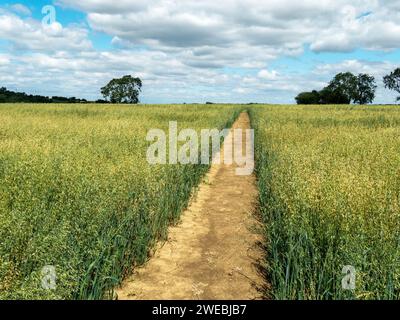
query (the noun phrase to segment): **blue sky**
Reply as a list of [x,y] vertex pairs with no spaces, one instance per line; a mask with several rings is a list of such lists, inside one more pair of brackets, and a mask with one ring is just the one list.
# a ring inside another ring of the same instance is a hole
[[[381,77],[400,65],[400,4],[393,0],[307,0],[297,3],[287,0],[241,0],[202,1],[154,0],[143,1],[123,0],[116,2],[97,0],[18,1],[14,2],[0,0],[0,85],[11,89],[46,95],[63,95],[95,99],[100,98],[99,89],[114,77],[130,74],[141,77],[145,83],[141,101],[145,103],[220,102],[244,102],[293,103],[296,94],[304,90],[321,89],[337,72],[369,73],[375,76],[378,84],[376,103],[394,103],[395,94],[383,88]],[[52,4],[56,11],[56,22],[51,25],[42,25],[42,7]]]

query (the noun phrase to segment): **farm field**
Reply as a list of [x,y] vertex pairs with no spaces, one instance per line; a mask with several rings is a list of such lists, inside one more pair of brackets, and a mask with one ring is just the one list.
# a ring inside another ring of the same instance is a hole
[[[263,264],[265,252],[260,245],[263,241],[262,223],[257,219],[255,207],[258,193],[254,174],[237,175],[235,170],[243,166],[235,162],[224,163],[213,163],[187,208],[181,215],[181,220],[179,224],[169,229],[167,241],[158,246],[148,263],[135,269],[132,275],[126,279],[116,291],[117,300],[195,300],[211,301],[216,300],[264,300],[266,279],[259,271]],[[225,142],[232,140],[235,129],[244,130],[250,128],[250,120],[247,113],[243,111],[232,126],[231,134],[226,137],[221,153],[225,156],[225,151],[243,149],[242,143],[247,145],[246,139],[235,140],[234,147]]]
[[[180,128],[208,129],[213,128],[229,128],[242,111],[248,110],[255,133],[256,173],[259,201],[254,207],[262,216],[266,246],[265,259],[268,288],[263,294],[272,299],[400,299],[400,107],[396,106],[178,105],[143,105],[137,106],[105,105],[56,105],[0,104],[0,244],[0,299],[91,299],[114,298],[114,289],[135,268],[147,261],[149,253],[158,240],[166,240],[169,226],[177,223],[191,196],[209,169],[208,165],[149,165],[146,159],[146,135],[150,129],[162,129],[168,132],[169,121],[177,121]],[[43,266],[57,266],[57,286],[55,290],[44,290],[41,286]],[[353,266],[356,273],[356,290],[343,290],[344,266]],[[219,206],[225,200],[218,197]]]
[[[179,126],[198,129],[229,127],[238,114],[238,106],[111,106],[89,105],[9,105],[0,105],[0,240],[0,299],[97,299],[109,296],[110,291],[134,265],[141,264],[147,259],[148,252],[156,240],[166,236],[167,226],[178,221],[180,213],[185,207],[193,190],[209,167],[202,165],[179,166],[175,165],[150,166],[146,160],[146,134],[151,128],[168,129],[169,120],[178,121]],[[57,268],[57,290],[45,290],[41,288],[42,268],[50,264]]]
[[[260,205],[266,228],[268,271],[272,287],[271,298],[278,299],[400,299],[400,108],[392,106],[363,106],[359,107],[339,106],[267,106],[252,108],[253,125],[256,129],[257,171],[260,194]],[[343,290],[342,281],[346,274],[342,273],[344,266],[353,266],[355,273],[355,290]]]

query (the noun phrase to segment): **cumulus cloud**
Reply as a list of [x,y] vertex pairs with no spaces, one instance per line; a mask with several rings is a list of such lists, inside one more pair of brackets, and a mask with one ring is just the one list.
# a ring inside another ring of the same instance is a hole
[[[115,4],[105,0],[59,0],[64,5],[81,9],[88,13],[88,20],[93,28],[134,43],[142,43],[154,46],[187,47],[209,46],[221,48],[232,47],[240,43],[255,46],[267,46],[298,50],[305,44],[309,43],[314,51],[349,51],[359,47],[386,49],[397,48],[400,35],[398,0],[306,0],[302,1],[280,0],[259,1],[255,0],[226,0],[220,1],[206,0],[202,1],[190,0],[182,2],[177,0],[119,1]],[[372,13],[364,17],[365,12]]]
[[[388,52],[399,47],[400,39],[400,6],[398,0],[267,0],[263,1],[255,0],[155,0],[141,1],[123,0],[111,2],[107,0],[58,0],[53,3],[65,8],[83,11],[86,18],[85,24],[75,24],[63,25],[58,22],[50,26],[43,26],[41,22],[30,17],[29,9],[18,4],[11,8],[0,10],[0,39],[6,40],[12,45],[7,55],[0,55],[0,81],[22,89],[46,88],[49,93],[81,96],[89,98],[98,98],[98,89],[113,77],[130,73],[142,77],[145,83],[144,95],[148,101],[176,102],[203,101],[252,101],[293,102],[293,98],[299,91],[322,88],[337,71],[369,72],[378,78],[395,66],[389,62],[373,62],[361,59],[346,59],[334,64],[305,61],[316,66],[291,71],[284,65],[273,65],[274,61],[284,57],[299,61],[308,47],[315,53],[335,52],[348,53],[358,49]],[[92,33],[109,35],[110,49],[95,50],[90,40]]]
[[395,64],[385,61],[378,62],[376,61],[374,62],[363,60],[350,59],[352,60],[345,60],[341,62],[332,64],[320,64],[316,66],[313,72],[316,75],[328,75],[335,74],[339,72],[351,72],[356,74],[361,73],[367,73],[373,75],[377,77],[382,77],[386,74],[393,70],[396,66]]
[[60,23],[56,22],[50,25],[45,25],[40,21],[30,18],[24,19],[17,15],[5,10],[0,10],[0,39],[9,41],[18,49],[25,49],[45,51],[68,50],[89,50],[92,46],[90,40],[88,40],[88,30],[77,26],[71,26],[63,27]]
[[323,51],[338,52],[348,52],[358,48],[364,48],[376,50],[389,50],[398,48],[398,44],[400,40],[399,10],[393,12],[389,7],[380,7],[370,6],[373,11],[369,11],[368,14],[362,14],[354,7],[348,6],[341,10],[342,19],[331,27],[318,33],[318,39],[311,44],[311,49],[319,52]]
[[0,54],[0,66],[8,65],[10,63],[10,59],[9,56],[2,54]]
[[264,69],[259,71],[258,76],[259,77],[263,79],[270,80],[276,80],[278,77],[278,72],[274,70],[270,71]]
[[31,15],[31,10],[23,4],[18,3],[11,6],[12,11],[13,11],[19,14],[28,16]]
[[[4,72],[0,73],[0,82],[6,82],[11,88],[44,94],[55,95],[63,94],[71,96],[78,96],[91,99],[99,97],[99,89],[107,83],[111,78],[128,74],[133,74],[140,77],[145,83],[144,93],[147,99],[167,99],[167,101],[175,101],[179,98],[181,102],[194,100],[201,102],[212,92],[215,97],[219,91],[225,91],[232,86],[233,78],[217,71],[200,68],[189,67],[177,60],[168,56],[162,52],[156,52],[119,50],[114,52],[103,51],[99,52],[92,51],[76,53],[61,51],[54,54],[42,53],[24,54],[13,58],[14,63],[5,65]],[[36,90],[39,83],[42,89],[46,88],[45,92]],[[4,59],[0,58],[0,68]],[[4,62],[8,62],[5,57]]]

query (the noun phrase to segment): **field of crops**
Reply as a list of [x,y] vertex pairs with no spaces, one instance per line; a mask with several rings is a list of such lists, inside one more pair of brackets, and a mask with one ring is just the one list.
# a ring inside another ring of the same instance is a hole
[[[268,245],[267,259],[269,279],[272,285],[271,297],[278,299],[339,299],[346,298],[369,299],[400,299],[400,108],[385,106],[350,107],[346,106],[267,106],[252,108],[253,125],[256,130],[257,163],[260,194],[260,205],[265,222]],[[354,291],[342,289],[343,266],[353,266],[356,271],[356,287]]]
[[[249,111],[256,134],[255,146],[260,208],[265,225],[267,277],[272,289],[267,294],[274,299],[400,299],[400,106],[272,106],[182,105],[160,106],[58,105],[5,105],[0,105],[0,299],[88,299],[111,298],[112,289],[136,266],[144,263],[156,241],[166,237],[168,226],[177,222],[191,195],[209,166],[200,165],[166,165],[150,166],[146,159],[147,142],[146,135],[149,129],[168,129],[169,121],[178,121],[179,128],[207,129],[229,127],[242,109]],[[57,273],[57,290],[45,290],[41,286],[43,266],[55,266]],[[343,290],[342,283],[344,266],[353,266],[356,272],[356,290]]]
[[[0,105],[0,299],[27,299],[31,298],[48,299],[92,299],[106,297],[109,292],[133,266],[144,262],[156,239],[165,237],[168,225],[175,222],[186,205],[192,191],[209,167],[200,165],[178,166],[150,166],[146,160],[146,135],[148,130],[153,128],[168,129],[169,121],[178,121],[180,128],[226,128],[238,116],[238,107],[220,106],[135,106],[63,105]],[[55,266],[57,274],[57,290],[44,290],[41,285],[42,268],[48,265]]]

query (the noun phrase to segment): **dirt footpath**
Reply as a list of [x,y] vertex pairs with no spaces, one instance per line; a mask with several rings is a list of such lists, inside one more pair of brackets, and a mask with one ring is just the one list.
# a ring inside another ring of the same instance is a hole
[[[154,255],[144,267],[136,269],[133,275],[124,282],[122,286],[116,292],[120,300],[132,299],[139,300],[176,300],[180,299],[235,300],[262,299],[262,289],[265,285],[264,280],[259,270],[259,264],[262,260],[263,254],[259,244],[263,241],[260,232],[260,225],[254,215],[257,198],[257,190],[254,176],[239,176],[235,174],[236,165],[213,165],[187,210],[182,215],[181,223],[177,226],[170,228],[168,241],[159,248]],[[232,127],[246,129],[250,128],[250,121],[247,113],[243,113]]]

